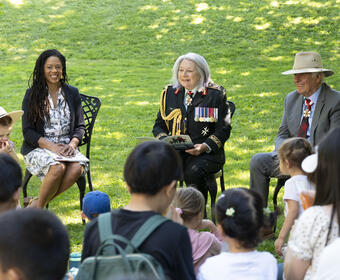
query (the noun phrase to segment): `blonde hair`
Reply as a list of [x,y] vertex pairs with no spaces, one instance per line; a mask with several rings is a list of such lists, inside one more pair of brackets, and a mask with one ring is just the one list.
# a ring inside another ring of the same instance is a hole
[[304,159],[308,156],[312,154],[312,147],[308,141],[304,138],[300,137],[294,137],[284,141],[282,145],[280,147],[278,151],[278,155],[280,160],[283,161],[287,160],[290,164],[292,167],[296,167],[302,170],[301,168],[301,164]]
[[205,201],[203,196],[200,191],[192,187],[188,187],[186,188],[181,188],[177,190],[175,197],[173,201],[173,206],[181,209],[181,216],[184,222],[190,221],[191,219],[197,215],[202,212],[203,213],[205,205]]

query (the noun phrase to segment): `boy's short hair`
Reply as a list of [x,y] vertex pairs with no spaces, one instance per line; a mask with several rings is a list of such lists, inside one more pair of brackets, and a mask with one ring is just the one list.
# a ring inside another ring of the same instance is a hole
[[0,215],[0,269],[5,273],[10,269],[19,270],[23,275],[25,280],[62,280],[66,272],[67,268],[70,247],[69,240],[66,228],[58,218],[53,213],[46,210],[27,208],[26,209],[10,210]]
[[0,203],[7,202],[13,195],[22,184],[22,173],[21,169],[19,165],[12,157],[5,153],[0,153]]
[[96,218],[92,215],[94,214],[99,214],[109,212],[111,211],[110,203],[110,199],[108,195],[106,193],[99,191],[92,191],[88,193],[87,193],[83,199],[83,211],[86,216],[90,219]]
[[170,184],[174,180],[181,180],[183,177],[182,162],[176,150],[170,145],[160,141],[147,141],[139,145],[131,152],[126,161],[124,168],[124,178],[127,184],[130,188],[131,193],[139,193],[151,195],[155,195],[164,187]]

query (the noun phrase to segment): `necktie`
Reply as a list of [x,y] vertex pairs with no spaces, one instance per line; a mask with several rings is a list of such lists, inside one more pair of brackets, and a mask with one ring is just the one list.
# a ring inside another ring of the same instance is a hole
[[313,102],[309,99],[305,98],[305,102],[306,108],[304,111],[304,115],[302,120],[301,123],[300,128],[298,134],[299,137],[303,137],[305,138],[307,137],[307,133],[309,125],[309,119],[311,111],[311,107],[313,104]]

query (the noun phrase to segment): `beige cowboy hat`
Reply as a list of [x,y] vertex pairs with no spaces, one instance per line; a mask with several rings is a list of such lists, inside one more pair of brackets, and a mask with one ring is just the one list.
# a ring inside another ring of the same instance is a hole
[[20,111],[15,111],[8,113],[6,111],[3,107],[0,106],[0,118],[2,118],[6,116],[9,116],[12,120],[12,124],[11,122],[10,128],[20,119],[24,112],[25,111],[19,110]]
[[315,52],[300,52],[295,55],[294,65],[292,70],[289,70],[282,73],[284,75],[296,74],[303,73],[310,73],[323,72],[326,78],[327,77],[333,75],[334,73],[332,70],[323,68],[320,54],[319,54]]

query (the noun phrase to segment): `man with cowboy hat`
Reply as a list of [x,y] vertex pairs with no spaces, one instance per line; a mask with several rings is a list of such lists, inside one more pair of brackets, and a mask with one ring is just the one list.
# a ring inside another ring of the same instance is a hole
[[24,112],[21,110],[8,113],[6,111],[3,107],[0,106],[0,152],[3,152],[8,154],[19,163],[19,159],[14,151],[14,143],[8,139],[13,126],[16,122],[20,119]]
[[284,104],[284,111],[281,123],[275,143],[275,150],[270,153],[259,153],[254,155],[250,162],[250,188],[255,190],[262,195],[265,208],[267,204],[270,177],[279,177],[279,164],[277,152],[283,141],[289,138],[298,136],[306,138],[314,148],[320,141],[331,129],[340,125],[340,96],[339,92],[332,89],[324,82],[322,78],[331,76],[334,72],[331,70],[323,68],[320,54],[313,52],[300,52],[296,54],[293,69],[282,73],[284,75],[288,75],[293,74],[296,90],[290,93],[285,97]]

